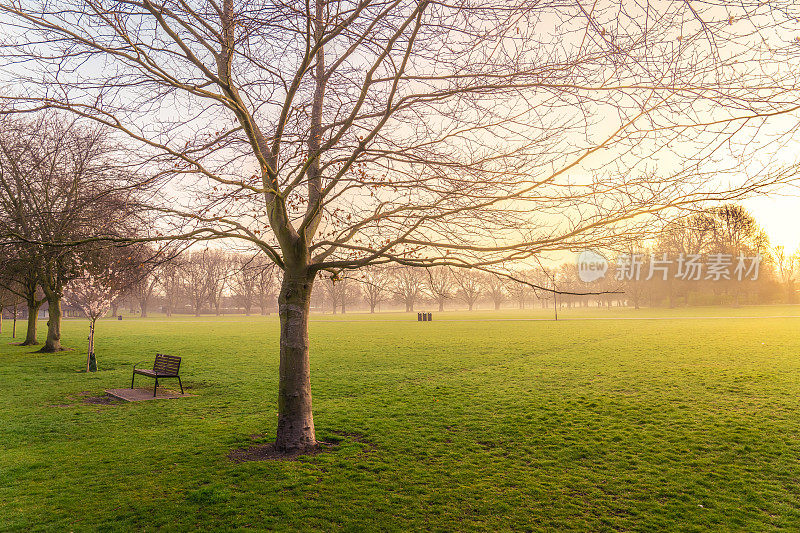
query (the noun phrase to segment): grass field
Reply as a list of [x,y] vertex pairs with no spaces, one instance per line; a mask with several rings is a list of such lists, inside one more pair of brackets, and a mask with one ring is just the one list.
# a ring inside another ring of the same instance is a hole
[[[98,324],[98,374],[84,374],[86,321],[69,320],[64,323],[64,343],[76,350],[57,355],[36,354],[33,349],[10,345],[10,322],[0,337],[0,530],[61,531],[195,530],[220,531],[246,529],[375,531],[380,530],[748,530],[795,529],[800,520],[800,318],[766,318],[800,314],[800,307],[750,307],[679,310],[564,310],[561,322],[527,319],[550,317],[547,310],[435,314],[435,322],[420,324],[409,314],[317,316],[312,323],[312,380],[318,438],[339,443],[332,451],[291,461],[233,463],[226,456],[232,450],[273,439],[276,424],[277,326],[276,317],[214,317],[104,321]],[[82,396],[100,396],[105,388],[128,387],[131,363],[152,358],[156,350],[182,356],[184,383],[196,397],[134,404],[84,404]]]

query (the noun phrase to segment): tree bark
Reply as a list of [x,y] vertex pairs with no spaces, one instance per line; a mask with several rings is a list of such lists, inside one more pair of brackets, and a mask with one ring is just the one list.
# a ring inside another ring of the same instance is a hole
[[304,272],[295,273],[287,271],[284,276],[278,302],[280,321],[280,350],[278,420],[276,442],[276,448],[284,451],[302,449],[316,445],[310,384],[310,366],[308,329],[311,295],[314,277]]
[[96,372],[97,370],[96,358],[94,350],[94,341],[95,323],[96,319],[91,319],[90,323],[90,327],[89,344],[87,352],[87,372]]
[[60,352],[64,350],[61,344],[61,320],[62,316],[61,301],[61,297],[56,295],[52,295],[47,298],[49,310],[48,309],[49,318],[47,323],[48,327],[47,337],[44,345],[40,351],[46,353]]
[[148,299],[146,298],[141,298],[140,297],[139,302],[141,313],[141,318],[145,318],[149,315],[147,314],[148,308]]
[[443,300],[439,300],[438,310],[439,312],[443,312],[444,310],[444,304]]
[[39,301],[32,301],[30,299],[27,303],[28,313],[26,339],[22,344],[23,346],[38,345],[37,334],[37,320],[40,307],[42,303]]

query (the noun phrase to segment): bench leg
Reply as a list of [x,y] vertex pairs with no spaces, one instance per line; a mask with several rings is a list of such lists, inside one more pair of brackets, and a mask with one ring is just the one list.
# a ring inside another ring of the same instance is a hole
[[154,392],[153,394],[154,398],[156,396],[156,392],[158,384],[158,378],[155,378]]
[[182,389],[182,384],[181,380],[179,376],[176,377],[178,378],[181,391],[181,394],[184,394],[183,387]]
[[135,371],[132,375],[131,388],[132,389],[134,388],[134,384],[135,374],[136,376]]

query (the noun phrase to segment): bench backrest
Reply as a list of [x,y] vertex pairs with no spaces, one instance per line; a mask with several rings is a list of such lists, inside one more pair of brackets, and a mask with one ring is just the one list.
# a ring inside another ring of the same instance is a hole
[[162,374],[168,374],[177,375],[179,371],[181,361],[180,357],[161,354],[156,354],[153,369],[154,372]]

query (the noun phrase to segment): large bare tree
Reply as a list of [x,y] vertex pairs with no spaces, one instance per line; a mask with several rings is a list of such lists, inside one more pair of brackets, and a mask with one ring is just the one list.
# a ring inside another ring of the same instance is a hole
[[[390,262],[425,267],[440,265],[502,271],[505,264],[550,250],[601,245],[625,231],[646,231],[652,214],[708,199],[734,196],[791,178],[793,167],[760,173],[758,128],[780,142],[796,125],[786,116],[799,108],[793,69],[781,68],[798,25],[794,2],[651,2],[485,1],[374,0],[289,2],[229,0],[130,0],[0,0],[6,34],[0,71],[9,83],[2,96],[7,112],[25,112],[48,107],[68,110],[127,135],[156,176],[175,181],[174,194],[160,206],[165,226],[171,215],[174,226],[153,231],[167,236],[245,239],[259,247],[284,273],[278,302],[281,321],[277,447],[299,448],[316,443],[311,398],[308,328],[310,294],[317,274]],[[747,171],[719,179],[748,160]]]
[[[61,351],[61,301],[66,284],[78,275],[79,256],[98,244],[94,242],[72,247],[76,241],[91,238],[123,238],[132,236],[131,226],[136,208],[134,181],[115,159],[118,151],[99,128],[85,129],[71,117],[47,112],[30,121],[5,117],[0,124],[0,231],[21,241],[20,257],[36,276],[36,282],[43,292],[48,305],[48,329],[46,341],[41,352]],[[28,290],[29,312],[37,306],[29,286]]]

